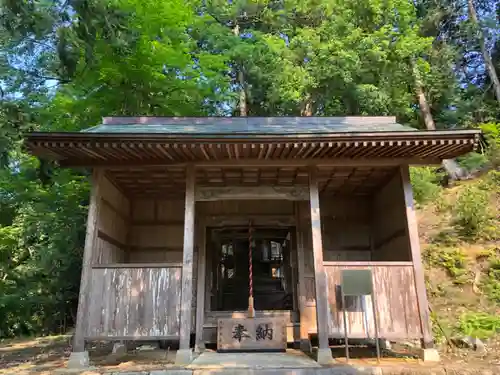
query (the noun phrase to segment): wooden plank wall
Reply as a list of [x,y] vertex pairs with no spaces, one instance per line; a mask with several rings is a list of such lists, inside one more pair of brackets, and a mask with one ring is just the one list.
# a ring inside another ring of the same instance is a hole
[[370,208],[371,201],[369,197],[343,197],[338,199],[333,198],[321,200],[321,207],[324,255],[324,261],[369,261],[371,257]]
[[[320,198],[324,261],[369,261],[371,257],[370,207],[371,200],[367,197],[344,197],[340,198]],[[315,310],[316,306],[311,229],[310,210],[308,201],[297,202],[299,226],[304,243],[304,258],[305,268],[303,276],[299,275],[299,282],[304,283],[306,295],[305,302],[305,317],[309,333],[317,333]]]
[[[390,339],[415,339],[422,338],[412,265],[398,265],[385,262],[384,265],[376,266],[331,265],[325,264],[329,287],[329,303],[330,307],[329,336],[333,338],[340,338],[344,337],[343,313],[341,309],[341,298],[340,293],[341,269],[364,269],[371,268],[373,273],[374,292],[376,301],[376,309],[378,316],[379,337]],[[346,301],[348,321],[348,335],[352,338],[358,338],[375,337],[372,303],[371,296],[364,297],[346,297]]]
[[116,338],[171,338],[179,336],[179,327],[181,272],[181,267],[173,267],[169,268],[92,268],[92,273],[90,293],[90,302],[86,337],[91,338],[111,337]]
[[164,262],[182,262],[184,219],[184,200],[173,201],[163,200],[143,200],[134,200],[132,203],[132,215],[129,262],[131,263]]
[[[129,263],[156,263],[163,262],[182,263],[183,257],[184,213],[184,200],[163,200],[141,199],[132,201],[132,215],[130,239],[130,250],[128,260]],[[196,286],[197,264],[198,249],[195,247],[194,255],[193,274],[192,313],[192,325],[194,328],[196,309]],[[180,296],[180,287],[178,293]]]
[[92,264],[99,264],[120,263],[126,261],[127,251],[127,238],[129,230],[130,208],[130,202],[107,178],[103,178],[102,181],[100,201],[100,209],[97,222],[98,228],[98,235],[96,245],[93,251]]
[[400,176],[397,172],[394,177],[375,195],[373,203],[373,210],[372,221],[374,237],[374,248],[372,256],[372,260],[377,261],[410,261],[411,257],[410,244],[406,228],[406,209],[403,190]]

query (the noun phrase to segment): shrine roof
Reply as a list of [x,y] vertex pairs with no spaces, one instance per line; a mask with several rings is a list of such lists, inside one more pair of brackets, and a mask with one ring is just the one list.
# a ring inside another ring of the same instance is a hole
[[203,136],[218,136],[235,137],[259,135],[296,135],[300,134],[315,135],[328,135],[334,133],[416,131],[416,129],[398,124],[395,117],[359,117],[354,117],[107,117],[103,118],[102,124],[83,130],[87,133],[140,134],[162,134]]
[[419,130],[398,124],[395,117],[105,117],[99,125],[77,132],[32,132],[27,137],[25,143],[29,151],[34,155],[59,162],[63,166],[127,165],[131,164],[154,165],[193,163],[236,162],[252,161],[267,162],[286,159],[291,163],[324,161],[362,159],[377,159],[382,163],[390,159],[390,163],[395,164],[395,157],[403,163],[433,164],[462,155],[477,148],[482,138],[480,130],[455,130],[435,131]]

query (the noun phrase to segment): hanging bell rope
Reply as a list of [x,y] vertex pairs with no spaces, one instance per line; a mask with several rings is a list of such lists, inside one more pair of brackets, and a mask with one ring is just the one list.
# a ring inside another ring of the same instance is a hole
[[253,234],[254,230],[252,226],[252,222],[250,220],[249,223],[248,237],[249,245],[248,251],[249,261],[249,288],[248,311],[248,315],[251,319],[255,317],[254,301],[253,294],[253,241],[254,243]]

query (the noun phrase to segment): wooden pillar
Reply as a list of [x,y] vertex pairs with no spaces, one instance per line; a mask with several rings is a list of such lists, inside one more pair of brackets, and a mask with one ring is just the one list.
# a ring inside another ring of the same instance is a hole
[[331,350],[329,349],[328,334],[328,321],[329,317],[328,298],[328,292],[327,279],[323,263],[323,252],[321,220],[319,195],[317,179],[317,171],[315,167],[311,167],[309,173],[309,185],[312,235],[312,239],[314,262],[315,285],[316,297],[316,311],[317,323],[318,341],[319,345],[318,350],[318,363],[323,364],[327,364],[333,362]]
[[73,346],[73,352],[85,352],[85,333],[87,329],[87,323],[88,300],[89,290],[91,286],[91,271],[93,255],[97,239],[98,227],[98,222],[101,204],[101,192],[102,180],[104,177],[103,171],[99,169],[94,169],[91,180],[91,190],[89,207],[87,219],[86,234],[82,263],[81,280],[79,294],[79,300],[77,314],[77,318]]
[[295,238],[297,255],[298,279],[298,292],[299,296],[298,301],[298,305],[300,317],[300,349],[305,352],[311,352],[311,344],[309,338],[309,321],[306,309],[307,298],[306,291],[305,257],[304,234],[303,235],[304,228],[302,216],[301,203],[295,201],[294,206],[296,221],[296,234]]
[[199,352],[205,349],[203,338],[203,331],[205,308],[205,298],[206,290],[205,286],[206,280],[206,268],[207,264],[206,259],[206,229],[204,221],[200,219],[198,227],[198,234],[199,238],[198,247],[197,288],[196,318],[196,339],[195,350]]
[[406,211],[406,216],[407,224],[406,228],[409,241],[414,273],[417,300],[420,316],[421,328],[423,339],[423,348],[432,348],[433,344],[432,333],[428,305],[423,266],[422,262],[417,222],[416,216],[414,208],[412,187],[410,181],[409,170],[409,166],[400,166],[400,173],[404,196]]
[[212,286],[214,282],[214,277],[213,262],[214,255],[212,250],[213,248],[211,242],[211,237],[207,232],[206,221],[205,224],[205,236],[204,240],[205,246],[205,259],[206,263],[205,282],[204,288],[205,294],[205,311],[212,311]]
[[191,361],[190,339],[192,320],[192,298],[193,276],[194,238],[195,206],[195,168],[190,164],[186,169],[185,215],[184,222],[183,256],[182,275],[182,283],[180,309],[180,345],[176,357],[176,364],[185,364]]

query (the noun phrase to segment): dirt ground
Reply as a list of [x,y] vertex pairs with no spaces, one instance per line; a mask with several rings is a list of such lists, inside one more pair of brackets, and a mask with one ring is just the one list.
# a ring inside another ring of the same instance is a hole
[[[31,338],[0,341],[0,375],[22,375],[29,374],[48,375],[64,369],[71,350],[70,337],[65,335],[39,338]],[[173,367],[173,361],[175,357],[175,351],[158,350],[144,351],[132,350],[118,359],[111,356],[112,344],[108,343],[97,343],[89,348],[89,352],[91,360],[91,365],[96,367],[100,373],[123,371],[142,371]]]
[[[70,336],[62,336],[6,340],[0,341],[0,375],[24,375],[32,374],[45,375],[57,373],[64,369],[71,350]],[[145,351],[139,350],[129,350],[126,356],[115,358],[110,355],[112,347],[111,343],[95,343],[89,350],[92,365],[97,368],[97,373],[104,373],[122,371],[144,371],[158,369],[174,368],[175,351],[171,351],[158,349]],[[480,368],[500,366],[500,342],[489,342],[487,348],[487,352],[481,355],[469,349],[455,349],[451,351],[441,351],[441,366],[456,368],[465,366],[469,368],[476,367]],[[382,351],[381,366],[402,366],[409,367],[422,366],[421,362],[404,346],[394,346],[392,351]],[[351,347],[350,352],[350,364],[362,366],[373,366],[377,365],[375,349],[366,347]],[[333,355],[339,364],[345,363],[345,349],[343,345],[333,346],[332,347]]]

